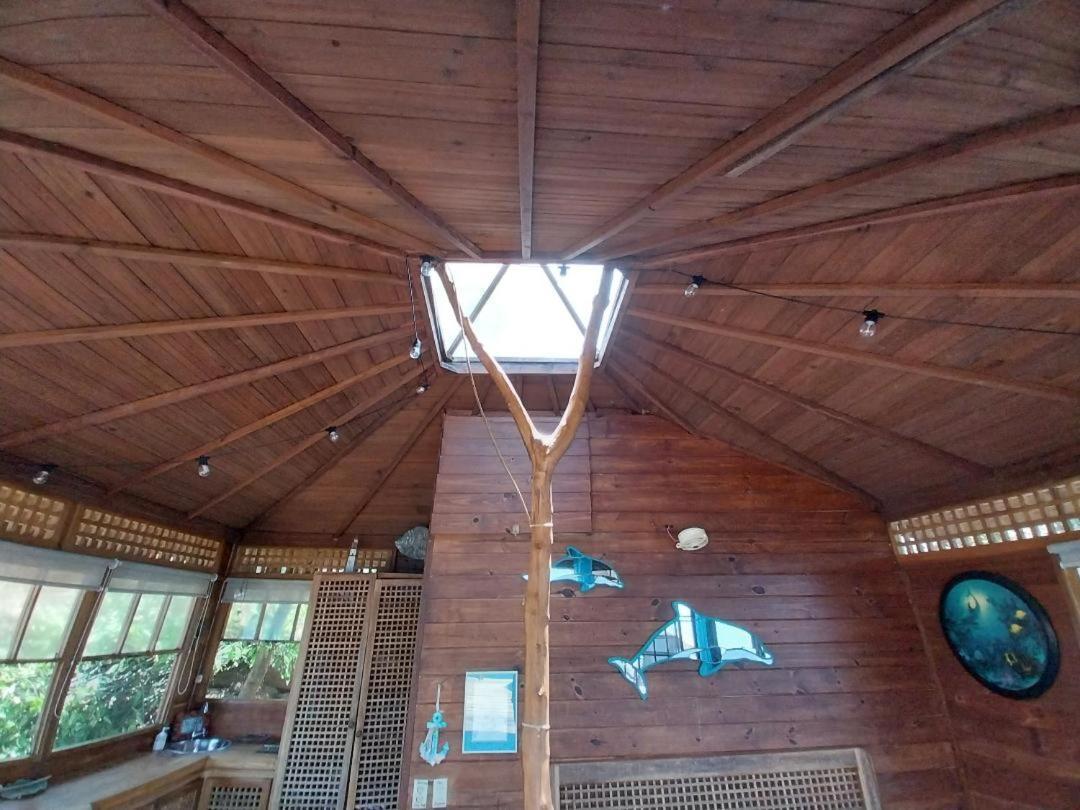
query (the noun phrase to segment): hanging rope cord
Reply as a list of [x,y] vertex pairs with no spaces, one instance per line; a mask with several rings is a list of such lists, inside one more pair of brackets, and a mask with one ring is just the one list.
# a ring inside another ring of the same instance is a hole
[[465,358],[467,371],[478,409],[500,462],[511,482],[518,496],[525,514],[532,525],[532,516],[526,500],[505,458],[502,453],[489,420],[484,410],[471,364],[470,355],[471,342],[468,337],[464,326],[465,322],[461,310],[460,301],[455,294],[454,298],[457,317],[466,345]]

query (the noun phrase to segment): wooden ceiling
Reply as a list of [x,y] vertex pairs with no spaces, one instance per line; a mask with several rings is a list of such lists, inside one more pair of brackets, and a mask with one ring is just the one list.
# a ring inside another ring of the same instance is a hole
[[[1080,428],[1080,7],[1070,0],[862,0],[846,3],[581,0],[191,0],[42,0],[0,4],[0,449],[16,464],[52,463],[102,486],[264,537],[301,541],[356,533],[380,544],[429,516],[441,411],[475,409],[469,384],[404,356],[413,337],[406,256],[619,260],[636,284],[593,395],[594,408],[645,409],[903,512],[1077,462]],[[520,380],[531,408],[557,411],[566,401],[569,378]],[[875,339],[858,337],[859,312],[871,307],[885,314]],[[194,458],[211,455],[213,475],[194,477]],[[686,299],[687,273],[713,281]],[[325,439],[328,425],[342,425],[342,442]],[[413,389],[426,374],[433,386],[422,398]],[[483,385],[486,408],[502,406]]]

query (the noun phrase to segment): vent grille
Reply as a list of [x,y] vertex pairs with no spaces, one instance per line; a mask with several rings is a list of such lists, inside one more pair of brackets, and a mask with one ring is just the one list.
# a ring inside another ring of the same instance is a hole
[[63,546],[69,550],[100,556],[107,556],[134,561],[161,564],[201,571],[216,572],[222,548],[220,541],[147,521],[89,507],[81,507],[73,529]]
[[[306,578],[322,573],[341,573],[345,571],[350,552],[350,548],[318,547],[237,546],[230,568],[230,575],[275,578]],[[389,567],[391,560],[391,551],[382,549],[359,549],[356,553],[355,572],[360,573],[376,573]]]
[[555,766],[560,810],[633,810],[637,808],[679,810],[877,810],[878,806],[868,761],[860,750],[849,749],[836,751],[793,752],[783,754],[749,755],[683,760],[659,760],[635,762],[577,763]]
[[889,527],[896,554],[906,556],[1050,538],[1064,539],[1063,535],[1080,532],[1080,476],[1033,489],[964,504],[895,521]]
[[244,781],[229,779],[207,779],[204,788],[205,804],[200,804],[200,810],[266,810],[269,795],[269,780],[259,781]]
[[415,648],[419,623],[422,583],[414,579],[405,580],[385,579],[377,582],[377,612],[370,650],[367,680],[361,698],[363,713],[354,759],[354,807],[378,807],[384,810],[396,810],[403,762],[403,742],[409,720],[409,699],[415,661]]
[[32,545],[56,548],[60,541],[59,533],[62,528],[65,517],[73,506],[64,500],[49,497],[0,481],[0,531],[4,538]]

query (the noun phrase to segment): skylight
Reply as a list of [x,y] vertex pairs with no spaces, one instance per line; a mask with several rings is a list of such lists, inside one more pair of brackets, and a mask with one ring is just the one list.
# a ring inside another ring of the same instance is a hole
[[[558,265],[448,262],[446,267],[457,288],[463,315],[471,318],[479,338],[509,373],[571,373],[575,371],[592,305],[601,277],[602,265],[570,264],[562,274]],[[433,273],[425,282],[425,291],[436,332],[442,364],[451,370],[465,371],[467,349],[475,372],[482,372],[475,355],[463,337],[440,279]],[[625,288],[625,277],[615,269],[610,294],[601,324],[596,360],[603,356],[615,314]]]

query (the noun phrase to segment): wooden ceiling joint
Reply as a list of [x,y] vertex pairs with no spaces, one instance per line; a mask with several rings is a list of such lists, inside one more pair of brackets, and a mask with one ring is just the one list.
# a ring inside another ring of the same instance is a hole
[[516,9],[517,110],[518,166],[519,200],[522,260],[527,261],[531,258],[533,235],[533,209],[537,88],[541,0],[517,0]]
[[[836,282],[816,282],[788,283],[706,283],[695,292],[696,297],[731,297],[754,296],[763,294],[804,298],[834,298],[838,297],[877,298],[935,298],[1012,299],[1080,299],[1080,283],[1065,282],[1047,283],[1008,282],[1004,283],[970,283]],[[649,296],[684,296],[685,283],[662,283],[639,283],[635,289],[637,294]]]

